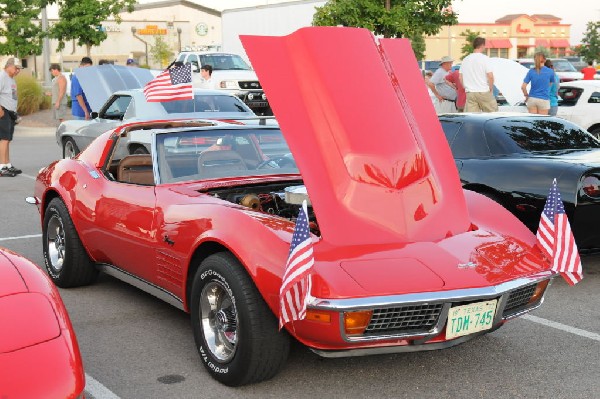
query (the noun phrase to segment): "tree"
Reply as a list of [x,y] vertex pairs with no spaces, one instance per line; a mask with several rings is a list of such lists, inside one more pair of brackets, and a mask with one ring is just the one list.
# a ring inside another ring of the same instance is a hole
[[3,23],[0,27],[0,37],[6,38],[4,42],[0,43],[0,54],[9,55],[14,55],[18,57],[34,54],[40,54],[42,45],[41,40],[42,33],[41,27],[31,22],[38,18],[41,8],[41,4],[40,0],[0,0],[0,11],[2,14]]
[[170,62],[174,55],[174,53],[166,42],[161,35],[155,35],[155,44],[151,48],[149,52],[151,57],[154,61],[159,63],[162,69],[168,62]]
[[527,56],[529,57],[527,58],[534,58],[535,54],[539,53],[543,53],[546,58],[550,58],[554,56],[549,48],[543,46],[539,46],[534,48],[533,52],[529,52]]
[[425,56],[426,45],[425,42],[423,35],[418,34],[416,35],[408,37],[411,41],[411,46],[415,55],[418,61],[419,60],[423,60]]
[[[360,27],[368,29],[377,35],[392,38],[413,38],[413,45],[419,45],[419,36],[436,34],[442,26],[456,24],[457,16],[451,9],[451,0],[430,0],[426,1],[418,0],[331,0],[321,7],[317,7],[313,20],[313,26],[334,26],[341,25],[351,27]],[[419,50],[412,47],[416,54]]]
[[473,44],[474,39],[478,37],[481,33],[479,31],[475,32],[470,30],[471,29],[467,29],[466,31],[460,33],[460,36],[465,37],[465,42],[461,48],[462,56],[461,55],[461,60],[463,59],[474,51]]
[[582,56],[586,61],[600,61],[600,21],[596,22],[591,22],[591,21],[587,23],[586,30],[583,37],[581,42],[581,46],[576,50],[578,55]]
[[86,47],[87,56],[90,56],[91,47],[98,45],[107,38],[107,34],[101,28],[101,23],[111,17],[119,24],[121,21],[120,13],[124,10],[131,12],[136,0],[55,0],[59,5],[59,21],[52,26],[49,30],[49,36],[59,41],[57,51],[62,50],[65,46],[65,42],[69,40],[76,40],[78,45]]

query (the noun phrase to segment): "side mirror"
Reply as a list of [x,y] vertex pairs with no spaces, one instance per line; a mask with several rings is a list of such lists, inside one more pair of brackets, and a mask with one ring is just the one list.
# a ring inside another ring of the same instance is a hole
[[98,112],[92,112],[90,116],[91,119],[95,119],[98,118],[99,115]]

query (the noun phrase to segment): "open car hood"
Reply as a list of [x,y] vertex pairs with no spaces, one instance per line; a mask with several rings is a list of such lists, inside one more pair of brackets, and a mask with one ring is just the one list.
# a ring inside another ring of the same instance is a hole
[[466,231],[470,226],[465,199],[453,158],[430,99],[409,41],[405,39],[376,39],[367,29],[311,26],[284,37],[241,36],[242,42],[263,87],[304,179],[324,240],[341,245],[398,243],[416,241],[434,241]]
[[141,88],[153,78],[152,74],[148,69],[135,67],[129,67],[117,65],[108,65],[104,65],[75,68],[74,73],[78,79],[92,110],[98,112],[104,104],[113,93],[120,90],[124,90]]

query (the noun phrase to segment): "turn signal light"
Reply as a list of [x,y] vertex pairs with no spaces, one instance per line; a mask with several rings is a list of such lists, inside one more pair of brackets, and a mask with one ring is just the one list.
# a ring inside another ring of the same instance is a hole
[[331,315],[328,313],[312,309],[307,309],[306,314],[306,320],[321,322],[326,323],[330,323],[331,321]]
[[357,311],[355,312],[348,312],[344,313],[344,326],[345,332],[347,336],[358,335],[362,335],[369,324],[372,316],[372,311]]
[[529,301],[529,305],[535,303],[539,301],[543,295],[550,281],[549,279],[545,280],[538,283],[534,292],[532,296]]

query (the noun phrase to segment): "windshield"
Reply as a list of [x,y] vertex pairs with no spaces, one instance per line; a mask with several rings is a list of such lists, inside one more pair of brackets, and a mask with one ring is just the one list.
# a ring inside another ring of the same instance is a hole
[[156,148],[158,163],[158,169],[161,183],[165,183],[213,179],[280,174],[299,173],[288,146],[279,129],[264,128],[242,129],[236,129],[219,127],[178,132],[160,133],[156,134]]
[[600,148],[600,143],[589,133],[584,131],[573,123],[556,118],[500,118],[487,121],[484,126],[485,135],[492,153],[497,154],[505,154],[540,151],[579,150]]
[[221,53],[219,54],[214,54],[200,55],[200,60],[202,65],[208,64],[212,66],[213,70],[253,70],[240,56],[233,54],[227,54]]
[[253,115],[253,112],[238,98],[234,96],[224,95],[214,95],[198,94],[196,93],[193,100],[181,100],[165,102],[160,103],[164,109],[169,114],[183,113],[206,112],[236,113]]
[[554,68],[555,72],[577,72],[577,71],[569,61],[565,60],[554,60],[553,63]]

